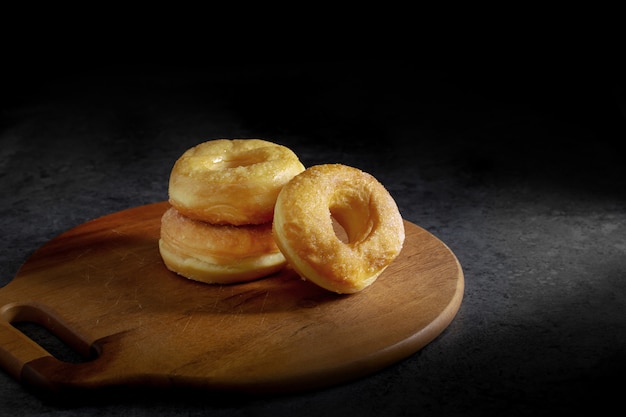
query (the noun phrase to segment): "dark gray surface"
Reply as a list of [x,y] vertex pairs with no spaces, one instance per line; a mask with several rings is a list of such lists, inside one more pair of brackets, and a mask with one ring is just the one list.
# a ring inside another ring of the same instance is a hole
[[370,377],[319,391],[286,396],[247,398],[237,395],[111,394],[63,405],[34,396],[6,374],[0,371],[0,404],[12,415],[233,415],[303,416],[332,415],[392,416],[413,415],[559,415],[621,403],[611,392],[626,370],[626,206],[624,152],[615,145],[625,134],[623,81],[609,73],[525,72],[441,73],[420,71],[417,65],[404,62],[303,62],[275,64],[200,65],[181,67],[83,65],[37,72],[16,72],[3,80],[0,112],[0,216],[4,238],[0,255],[0,286],[8,283],[31,253],[54,236],[87,220],[123,209],[166,199],[168,174],[175,160],[190,146],[214,138],[260,137],[287,145],[298,154],[305,165],[336,162],[356,166],[376,176],[394,196],[404,217],[434,233],[454,251],[465,271],[466,291],[459,313],[443,334],[420,352]]

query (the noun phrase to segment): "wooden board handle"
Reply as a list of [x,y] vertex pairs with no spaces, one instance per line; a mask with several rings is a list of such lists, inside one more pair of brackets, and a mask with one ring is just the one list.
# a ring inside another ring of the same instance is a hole
[[[8,303],[0,308],[0,366],[23,385],[42,395],[66,395],[92,388],[119,387],[135,385],[170,386],[172,382],[169,378],[152,375],[141,370],[133,370],[127,361],[118,361],[120,350],[119,341],[123,338],[123,334],[109,336],[90,344],[76,333],[50,309],[37,304]],[[19,322],[35,323],[43,327],[85,359],[81,363],[68,362],[58,359],[44,348],[13,325]]]
[[[43,381],[49,381],[57,379],[71,377],[66,372],[56,373],[61,368],[65,368],[74,364],[67,363],[56,358],[44,348],[13,325],[12,323],[25,322],[35,323],[43,327],[87,360],[92,359],[98,356],[95,350],[53,314],[43,307],[28,304],[10,303],[0,307],[0,365],[13,377],[27,385],[41,385]],[[43,374],[35,369],[43,369]],[[41,363],[49,364],[42,368]]]
[[38,344],[11,325],[11,323],[3,318],[0,321],[0,365],[11,375],[16,379],[21,380],[21,373],[25,364],[29,362],[44,357],[51,355]]

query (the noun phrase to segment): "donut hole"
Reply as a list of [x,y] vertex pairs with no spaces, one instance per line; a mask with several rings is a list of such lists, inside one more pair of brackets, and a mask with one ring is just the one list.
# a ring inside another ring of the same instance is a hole
[[333,228],[338,239],[347,244],[354,244],[363,240],[370,234],[373,225],[370,219],[369,207],[361,199],[348,196],[346,199],[344,195],[344,198],[340,199],[330,206],[330,213],[333,224]]
[[223,157],[218,157],[211,160],[207,166],[212,170],[223,170],[250,166],[264,161],[266,159],[261,155],[250,152],[246,153],[236,154],[230,155]]

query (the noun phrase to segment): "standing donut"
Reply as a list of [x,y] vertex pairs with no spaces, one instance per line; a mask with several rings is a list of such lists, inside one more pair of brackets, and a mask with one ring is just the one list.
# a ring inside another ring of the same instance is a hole
[[[298,274],[324,288],[339,293],[354,293],[362,290],[373,283],[377,278],[400,253],[405,237],[404,224],[396,203],[384,186],[371,175],[355,168],[339,164],[326,164],[311,167],[294,177],[279,193],[274,211],[273,232],[278,246],[287,260]],[[347,242],[339,238],[333,227],[333,218],[341,225],[347,234]]]

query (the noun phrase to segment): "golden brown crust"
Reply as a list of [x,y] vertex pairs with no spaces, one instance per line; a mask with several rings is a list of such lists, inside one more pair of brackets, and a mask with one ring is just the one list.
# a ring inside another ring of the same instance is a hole
[[171,207],[163,215],[161,221],[161,237],[159,243],[159,250],[167,268],[189,279],[210,283],[233,283],[247,281],[263,277],[282,269],[287,262],[273,239],[271,223],[243,226],[215,225],[190,219]]
[[284,146],[260,139],[218,139],[205,142],[187,150],[175,163],[170,175],[169,186],[169,202],[180,212],[190,218],[216,224],[231,224],[236,225],[268,223],[272,221],[275,202],[280,189],[294,176],[305,169],[294,152]]
[[[404,224],[396,203],[386,189],[371,175],[352,167],[339,164],[327,164],[311,167],[295,177],[281,190],[276,203],[273,224],[274,236],[278,245],[288,261],[300,275],[329,290],[340,293],[355,293],[370,285],[399,254],[404,241]],[[336,219],[346,231],[349,241],[345,244],[334,231],[332,218]]]

